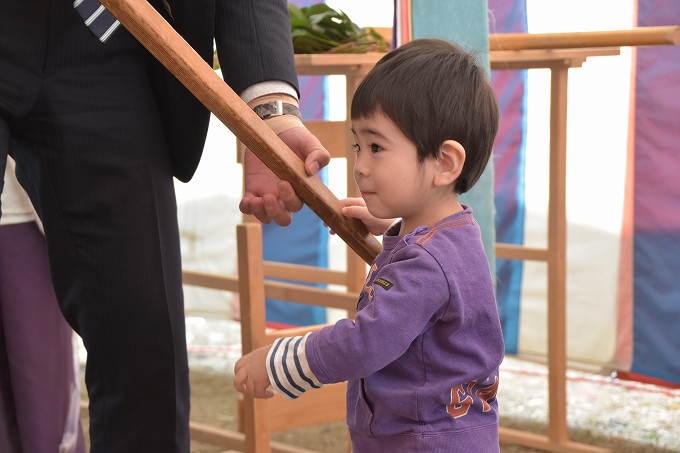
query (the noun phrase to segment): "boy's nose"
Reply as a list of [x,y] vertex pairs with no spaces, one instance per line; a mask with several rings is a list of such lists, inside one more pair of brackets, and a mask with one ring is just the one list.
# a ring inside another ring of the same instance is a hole
[[356,180],[358,176],[366,176],[368,171],[368,168],[366,164],[366,160],[362,157],[362,153],[357,153],[356,158],[354,166],[354,175]]

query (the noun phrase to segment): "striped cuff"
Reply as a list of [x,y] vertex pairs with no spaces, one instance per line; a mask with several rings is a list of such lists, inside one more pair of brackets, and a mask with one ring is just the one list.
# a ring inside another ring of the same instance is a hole
[[290,399],[295,399],[307,390],[314,388],[320,388],[322,385],[313,374],[306,359],[305,348],[306,340],[311,333],[307,333],[304,337],[299,336],[277,339],[269,350],[266,361],[267,370],[270,382],[274,389]]

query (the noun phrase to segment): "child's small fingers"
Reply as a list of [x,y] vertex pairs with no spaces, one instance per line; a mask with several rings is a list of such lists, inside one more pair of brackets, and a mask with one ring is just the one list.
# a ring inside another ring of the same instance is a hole
[[271,390],[267,389],[263,390],[265,391],[259,392],[258,393],[258,398],[267,399],[271,398],[275,395],[274,394]]
[[253,390],[252,392],[252,396],[256,398],[263,399],[267,399],[273,397],[273,392],[269,390],[268,386],[267,388],[262,388]]
[[344,204],[347,206],[356,206],[365,207],[366,205],[365,200],[361,197],[351,197],[353,198],[349,198],[345,199],[346,203]]
[[241,393],[246,393],[247,391],[247,386],[245,382],[240,379],[235,378],[233,382],[233,385],[236,390]]
[[362,206],[347,206],[342,208],[342,214],[347,217],[351,217],[359,219],[364,219],[366,216],[366,208]]

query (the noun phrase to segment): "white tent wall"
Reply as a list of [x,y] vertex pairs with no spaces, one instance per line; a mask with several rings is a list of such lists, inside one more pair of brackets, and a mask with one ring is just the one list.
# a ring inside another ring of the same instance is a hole
[[[212,116],[203,156],[195,175],[189,183],[175,182],[183,268],[187,269],[231,275],[236,275],[236,250],[235,227],[243,219],[238,207],[242,191],[242,168],[236,161],[236,138],[216,117]],[[216,317],[224,319],[232,319],[234,299],[233,293],[185,285],[185,312],[188,317],[197,316]]]
[[[616,299],[617,295],[624,178],[627,140],[631,53],[629,48],[622,48],[620,56],[589,58],[582,68],[571,69],[569,75],[567,161],[567,345],[569,360],[578,364],[605,368],[613,361],[617,315]],[[526,209],[525,244],[532,246],[546,246],[546,232],[549,119],[549,70],[529,70],[528,77],[526,167]],[[603,0],[595,2],[585,0],[563,1],[528,0],[527,6],[530,33],[587,31],[631,28],[633,21],[633,0]],[[525,261],[521,297],[519,355],[545,356],[547,347],[546,265]]]

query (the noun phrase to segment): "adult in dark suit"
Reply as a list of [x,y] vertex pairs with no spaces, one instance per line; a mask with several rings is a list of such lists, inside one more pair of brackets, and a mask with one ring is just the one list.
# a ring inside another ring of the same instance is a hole
[[[23,0],[0,2],[0,168],[8,149],[16,149],[17,175],[44,223],[53,280],[62,312],[83,340],[88,352],[86,380],[90,401],[90,436],[92,452],[189,452],[189,392],[178,233],[172,175],[186,182],[192,175],[200,158],[210,114],[120,26],[103,44],[85,26],[72,1]],[[150,1],[207,61],[212,61],[213,37],[216,42],[224,78],[251,106],[275,99],[297,104],[297,83],[285,0],[154,0]],[[301,204],[289,184],[280,182],[249,156],[246,160],[246,193],[240,208],[266,222],[273,220],[285,226]],[[310,175],[328,163],[329,154],[294,116],[273,118],[280,137],[303,158]]]

